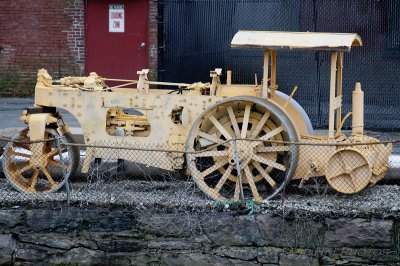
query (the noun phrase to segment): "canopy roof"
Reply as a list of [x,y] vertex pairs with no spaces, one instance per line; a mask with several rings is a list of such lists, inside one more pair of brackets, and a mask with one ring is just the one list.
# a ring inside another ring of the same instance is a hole
[[236,48],[274,49],[279,50],[317,50],[350,52],[351,46],[362,46],[362,41],[360,35],[353,33],[330,33],[308,32],[287,32],[265,31],[239,31],[234,36],[231,43],[231,47]]

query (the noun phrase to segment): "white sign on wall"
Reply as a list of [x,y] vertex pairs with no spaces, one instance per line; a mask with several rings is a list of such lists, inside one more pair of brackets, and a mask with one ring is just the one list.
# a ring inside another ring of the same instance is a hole
[[110,4],[109,7],[109,32],[124,32],[124,24],[125,18],[124,9],[124,5],[120,4],[116,5],[117,4]]

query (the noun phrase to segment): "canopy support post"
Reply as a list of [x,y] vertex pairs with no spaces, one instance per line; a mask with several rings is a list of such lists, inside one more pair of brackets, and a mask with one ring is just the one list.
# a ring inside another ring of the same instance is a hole
[[264,58],[263,75],[262,93],[263,94],[261,94],[263,98],[267,98],[268,96],[268,80],[269,72],[268,74],[269,66],[269,50],[267,49],[265,49],[264,54]]
[[[337,97],[342,97],[342,77],[343,63],[343,52],[339,52],[338,57],[337,76]],[[336,112],[336,135],[340,134],[341,132],[341,128],[340,126],[342,122],[341,120],[342,116],[342,103],[339,104],[341,105],[337,107]]]
[[276,82],[276,50],[271,50],[271,97],[272,99],[275,95],[275,91],[277,87]]
[[336,76],[336,70],[337,62],[338,52],[334,52],[331,56],[331,66],[330,85],[330,89],[329,110],[329,124],[328,135],[329,139],[333,139],[335,134],[334,130],[335,118],[335,104]]

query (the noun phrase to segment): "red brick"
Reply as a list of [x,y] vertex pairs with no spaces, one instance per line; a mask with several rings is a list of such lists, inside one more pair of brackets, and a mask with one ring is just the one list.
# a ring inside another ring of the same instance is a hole
[[[68,75],[80,75],[84,73],[85,55],[85,20],[84,16],[85,0],[73,0],[55,1],[37,0],[33,1],[23,0],[16,0],[12,1],[0,1],[0,45],[3,49],[0,55],[0,76],[5,73],[18,73],[22,85],[24,80],[34,80],[39,68],[47,68],[55,79]],[[149,44],[154,53],[149,52],[149,66],[152,79],[157,79],[157,57],[158,53],[157,44],[157,3],[153,0],[149,0]]]

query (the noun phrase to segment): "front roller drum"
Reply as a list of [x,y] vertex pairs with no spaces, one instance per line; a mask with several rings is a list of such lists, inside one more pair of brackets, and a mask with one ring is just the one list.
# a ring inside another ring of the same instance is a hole
[[[73,139],[68,133],[61,137],[55,129],[46,129],[45,132],[45,141],[39,144],[28,144],[30,139],[29,134],[29,128],[23,130],[13,137],[11,142],[8,143],[4,150],[3,157],[3,170],[8,181],[14,188],[21,192],[28,193],[41,193],[54,192],[61,188],[72,174],[74,174],[79,164],[79,151],[77,147],[64,145],[67,143],[72,143]],[[33,156],[32,150],[39,147],[41,151],[40,156]],[[60,151],[58,150],[55,138],[59,138],[62,159],[61,163]],[[64,171],[61,167],[64,166]]]
[[[228,98],[217,103],[205,110],[194,123],[188,137],[186,149],[187,153],[187,165],[191,175],[198,187],[214,200],[223,201],[241,201],[241,187],[246,200],[262,201],[273,198],[284,188],[291,179],[297,166],[299,147],[285,142],[297,142],[297,134],[292,123],[286,114],[281,109],[271,102],[258,98],[245,96]],[[242,179],[242,186],[240,186],[240,175]],[[251,141],[245,139],[255,139],[258,141]],[[236,139],[236,147],[232,139]]]

